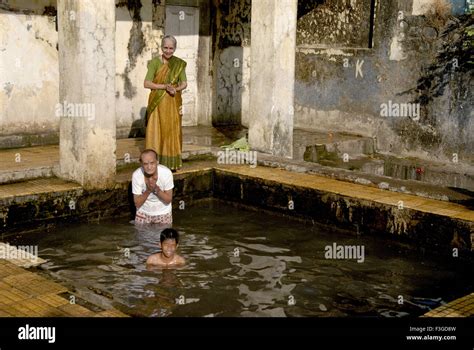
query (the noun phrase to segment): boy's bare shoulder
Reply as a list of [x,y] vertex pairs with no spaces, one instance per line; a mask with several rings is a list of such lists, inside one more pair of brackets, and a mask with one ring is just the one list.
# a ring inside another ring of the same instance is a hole
[[185,259],[181,256],[178,256],[176,262],[176,264],[180,265],[184,265],[186,263]]
[[147,265],[162,266],[171,266],[184,265],[186,262],[184,258],[180,256],[175,256],[175,258],[173,262],[167,263],[161,260],[161,255],[159,252],[148,257],[146,263]]
[[162,265],[162,263],[160,257],[160,253],[157,253],[152,255],[147,258],[146,264],[151,265]]

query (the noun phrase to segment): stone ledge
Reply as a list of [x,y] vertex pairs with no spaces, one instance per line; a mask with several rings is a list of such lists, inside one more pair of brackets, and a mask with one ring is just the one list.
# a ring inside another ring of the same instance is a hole
[[[399,210],[397,194],[381,190],[374,190],[361,186],[307,174],[292,174],[284,170],[278,170],[260,167],[252,169],[246,166],[221,166],[215,169],[213,194],[216,198],[241,203],[255,207],[273,211],[286,216],[293,216],[316,221],[365,234],[383,235],[412,243],[420,248],[428,247],[446,252],[455,247],[465,251],[470,251],[474,245],[474,212],[452,203],[451,205],[459,209],[467,217],[458,217],[460,212],[446,213],[436,211],[439,201],[429,200],[433,206],[420,209],[408,201],[417,197],[405,195],[403,199],[410,205]],[[291,200],[292,209],[288,206]]]
[[[374,188],[382,188],[388,191],[418,196],[427,199],[434,199],[439,201],[461,203],[470,203],[474,208],[474,200],[471,196],[452,189],[412,180],[406,180],[396,179],[386,176],[363,173],[359,171],[336,168],[320,165],[320,164],[278,157],[260,152],[257,152],[257,164],[260,166],[285,170],[294,173],[302,173],[319,175],[330,179],[334,179],[346,182],[365,185]],[[216,158],[222,149],[216,147],[212,147],[212,153]]]
[[[413,242],[421,247],[430,246],[445,250],[456,247],[462,250],[471,250],[474,242],[474,212],[457,204],[418,197],[350,183],[312,174],[290,172],[285,170],[265,167],[251,168],[247,166],[213,166],[213,161],[195,163],[175,174],[175,188],[173,202],[175,209],[183,199],[189,206],[195,201],[207,198],[215,198],[273,211],[279,214],[322,222],[361,233],[381,234]],[[108,190],[86,191],[77,185],[56,179],[46,179],[2,186],[0,196],[0,217],[5,235],[28,231],[40,231],[58,223],[81,222],[128,215],[132,218],[134,210],[130,189],[130,179],[133,169],[126,169],[117,176],[116,187]],[[289,201],[293,201],[294,209],[289,211]],[[8,193],[10,188],[16,188],[12,193]]]

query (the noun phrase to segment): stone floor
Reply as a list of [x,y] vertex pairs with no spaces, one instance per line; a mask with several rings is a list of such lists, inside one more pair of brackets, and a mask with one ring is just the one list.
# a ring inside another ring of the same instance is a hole
[[442,306],[430,311],[423,316],[426,317],[474,317],[474,293],[465,296],[457,299]]
[[[0,150],[0,184],[27,180],[37,178],[45,178],[52,177],[58,172],[59,166],[59,145],[48,145],[17,149],[6,149]],[[140,153],[144,148],[144,139],[123,139],[117,140],[117,147],[116,152],[118,165],[130,162],[134,162],[138,161]],[[211,153],[210,147],[190,144],[183,144],[183,159],[196,155]]]
[[126,317],[128,316],[117,310],[113,309],[98,311],[93,311],[76,303],[71,304],[70,300],[60,295],[68,292],[67,288],[51,280],[17,266],[3,259],[0,259],[0,317]]
[[[49,145],[24,148],[10,149],[0,149],[0,184],[13,180],[30,178],[38,176],[53,176],[52,172],[59,164],[59,145]],[[189,156],[210,152],[210,147],[218,147],[232,142],[246,135],[248,130],[240,127],[215,128],[203,126],[196,126],[192,127],[183,127],[183,158],[185,159]],[[302,160],[307,145],[326,143],[338,143],[350,141],[366,143],[368,138],[337,133],[324,133],[302,130],[295,130],[293,151],[295,160]],[[118,165],[126,162],[126,158],[132,161],[137,160],[140,152],[144,147],[144,138],[127,138],[117,140],[117,147],[116,152]],[[16,177],[11,176],[15,171],[19,173]],[[9,179],[6,174],[10,175]]]
[[[307,145],[323,143],[339,143],[348,142],[349,147],[363,148],[370,144],[371,140],[354,135],[349,135],[334,133],[323,133],[304,130],[294,130],[294,159],[280,158],[266,154],[258,153],[259,165],[282,168],[295,172],[314,173],[348,182],[363,184],[374,187],[382,186],[391,191],[407,194],[414,194],[419,196],[462,204],[469,203],[470,207],[474,209],[474,200],[472,194],[459,189],[439,186],[417,181],[397,179],[344,169],[325,166],[317,163],[305,162],[301,158]],[[32,179],[53,177],[58,173],[59,165],[59,145],[54,145],[25,148],[0,150],[0,184],[22,181]],[[192,127],[183,127],[183,159],[210,153],[216,154],[220,146],[230,143],[246,135],[247,130],[240,127],[215,128],[203,126],[196,126]],[[144,138],[139,138],[117,139],[117,165],[123,165],[128,162],[137,162],[140,151],[144,148]]]

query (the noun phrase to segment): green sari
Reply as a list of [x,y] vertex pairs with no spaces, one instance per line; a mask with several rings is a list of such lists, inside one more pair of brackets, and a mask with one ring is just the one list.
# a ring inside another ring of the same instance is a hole
[[[165,90],[152,90],[150,94],[147,109],[146,148],[154,149],[157,153],[159,158],[159,163],[173,170],[179,169],[182,165],[182,161],[181,157],[182,149],[181,110],[182,102],[181,92],[177,92],[173,97]],[[152,81],[156,84],[170,84],[176,87],[180,83],[186,80],[185,70],[186,62],[174,56],[173,55],[167,63],[163,63],[157,58],[151,61],[148,67],[148,72],[145,79]]]

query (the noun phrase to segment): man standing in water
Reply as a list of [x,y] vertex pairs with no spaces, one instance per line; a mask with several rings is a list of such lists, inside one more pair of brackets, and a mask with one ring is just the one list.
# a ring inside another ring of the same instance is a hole
[[157,153],[151,149],[145,149],[140,156],[141,167],[135,171],[132,176],[132,190],[134,198],[134,202],[137,209],[135,219],[135,224],[153,224],[172,225],[172,206],[173,178],[171,170],[162,165],[158,164]]

